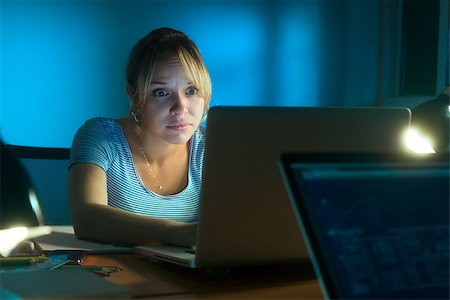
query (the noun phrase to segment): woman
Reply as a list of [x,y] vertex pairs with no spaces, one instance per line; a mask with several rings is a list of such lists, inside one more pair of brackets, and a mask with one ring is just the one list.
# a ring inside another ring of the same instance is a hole
[[211,81],[203,60],[195,44],[182,32],[168,28],[160,28],[151,32],[140,40],[132,49],[127,67],[127,93],[131,103],[129,116],[122,119],[95,118],[88,121],[79,129],[73,141],[69,171],[69,204],[73,223],[77,237],[101,242],[141,245],[159,242],[185,246],[194,246],[204,147],[205,129],[200,124],[207,114],[211,95]]

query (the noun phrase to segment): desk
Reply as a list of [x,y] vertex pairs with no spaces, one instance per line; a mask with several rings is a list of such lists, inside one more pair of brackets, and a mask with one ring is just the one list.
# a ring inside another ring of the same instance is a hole
[[141,256],[134,254],[115,254],[113,255],[88,255],[83,260],[83,265],[104,265],[121,267],[122,271],[116,272],[104,278],[114,283],[128,288],[132,297],[139,298],[192,299],[230,299],[234,298],[283,299],[323,299],[322,295],[312,267],[309,262],[286,266],[249,267],[231,269],[229,274],[217,274],[209,275],[203,270],[192,270],[159,262],[151,261]]

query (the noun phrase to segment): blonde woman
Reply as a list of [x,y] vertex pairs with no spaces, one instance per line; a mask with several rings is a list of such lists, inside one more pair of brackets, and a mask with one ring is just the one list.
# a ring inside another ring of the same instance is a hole
[[78,238],[102,242],[142,245],[158,242],[184,246],[194,246],[202,175],[205,129],[200,124],[207,114],[211,95],[211,79],[197,46],[182,32],[169,28],[158,28],[142,38],[132,49],[126,71],[127,82],[126,89],[131,104],[129,116],[121,119],[95,118],[87,121],[78,131],[73,141],[69,171],[69,204],[73,224]]

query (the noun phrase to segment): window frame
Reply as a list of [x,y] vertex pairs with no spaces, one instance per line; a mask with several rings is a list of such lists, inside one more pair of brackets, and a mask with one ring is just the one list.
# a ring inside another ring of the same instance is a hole
[[381,8],[381,22],[380,37],[378,89],[377,104],[380,106],[400,106],[413,107],[423,102],[433,98],[440,94],[448,84],[448,75],[449,27],[449,5],[448,0],[439,0],[439,27],[437,44],[436,85],[434,89],[434,93],[425,95],[400,95],[402,59],[401,55],[402,53],[403,8],[405,0],[397,1],[383,1]]

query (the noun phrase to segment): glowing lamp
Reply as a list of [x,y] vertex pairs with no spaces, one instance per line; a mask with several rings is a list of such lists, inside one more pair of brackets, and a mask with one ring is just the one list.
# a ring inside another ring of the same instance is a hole
[[449,86],[440,95],[413,108],[412,111],[411,128],[406,135],[406,144],[409,149],[414,149],[420,151],[421,153],[440,152],[446,152],[449,148],[450,120]]

